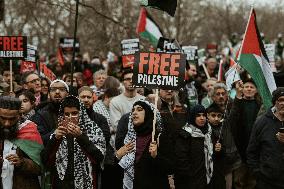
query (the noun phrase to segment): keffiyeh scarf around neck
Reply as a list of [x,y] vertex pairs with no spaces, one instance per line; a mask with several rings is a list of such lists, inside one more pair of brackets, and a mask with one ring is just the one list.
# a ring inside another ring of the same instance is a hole
[[[126,136],[124,140],[124,144],[126,144],[132,141],[135,141],[134,143],[134,147],[132,152],[127,154],[120,159],[119,165],[124,169],[123,188],[124,189],[131,189],[133,188],[134,172],[134,166],[136,149],[136,134],[132,120],[132,113],[130,113],[129,118],[128,127],[128,131]],[[162,121],[161,116],[159,111],[158,110],[156,116],[157,120],[156,124],[157,130],[156,128],[156,133],[158,133],[162,132]],[[154,105],[144,100],[138,100],[144,102],[150,106],[153,112],[154,110]]]
[[[92,163],[82,150],[74,137],[74,184],[76,189],[93,189],[93,170]],[[83,104],[80,101],[79,122],[79,126],[82,132],[88,136],[89,140],[93,142],[97,148],[101,151],[103,155],[105,155],[106,147],[105,140],[101,129],[97,125],[97,124],[90,119]],[[64,136],[62,141],[56,154],[56,167],[59,177],[59,179],[63,180],[66,173],[68,162],[68,155],[67,138]],[[59,119],[62,119],[63,113],[63,109],[61,106],[59,113],[60,116]]]
[[209,184],[213,174],[213,158],[212,160],[213,152],[213,146],[211,138],[212,130],[210,125],[208,125],[208,130],[206,134],[203,134],[201,130],[194,126],[190,124],[191,125],[187,124],[182,128],[186,131],[193,137],[200,137],[204,138],[204,150],[205,160],[206,174],[207,184]]
[[25,121],[30,119],[35,113],[35,111],[33,108],[32,110],[22,117],[19,122],[20,122],[20,124],[24,123]]

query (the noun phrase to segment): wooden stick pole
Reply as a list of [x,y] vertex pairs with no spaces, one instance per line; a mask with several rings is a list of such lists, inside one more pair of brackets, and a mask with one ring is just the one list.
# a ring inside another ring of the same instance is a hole
[[210,76],[206,67],[204,63],[202,63],[202,66],[206,75],[207,79],[210,79]]
[[12,65],[12,60],[10,60],[10,92],[13,92],[13,77],[12,72],[13,74]]
[[157,110],[158,96],[158,91],[160,90],[156,89],[155,90],[155,102],[154,106],[155,104],[154,114],[153,123],[152,138],[152,142],[156,141],[155,140],[155,139],[154,136],[155,138],[156,126],[155,128],[156,122],[156,118]]

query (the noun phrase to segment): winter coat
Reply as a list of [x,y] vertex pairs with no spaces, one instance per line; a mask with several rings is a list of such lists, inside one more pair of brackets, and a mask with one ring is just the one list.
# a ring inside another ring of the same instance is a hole
[[253,127],[249,143],[247,150],[247,162],[248,166],[252,169],[255,174],[257,178],[257,182],[260,181],[276,189],[280,188],[284,188],[284,144],[279,141],[276,137],[276,135],[279,130],[279,128],[284,126],[283,122],[280,121],[273,113],[270,108],[264,115],[257,119]]
[[[213,176],[211,180],[212,189],[224,189],[226,188],[225,173],[224,163],[225,153],[224,154],[225,148],[224,150],[225,146],[223,144],[222,138],[219,138],[219,137],[221,126],[212,126],[212,134],[211,136],[214,150],[213,153]],[[216,150],[215,152],[215,146],[218,140],[219,140],[219,143],[221,143],[221,151],[217,152]]]
[[232,132],[236,146],[240,155],[242,159],[243,163],[246,163],[246,150],[248,145],[252,127],[257,117],[260,107],[260,103],[259,103],[255,100],[248,100],[235,98],[234,101],[229,117],[230,123],[232,126]]
[[175,175],[174,173],[175,187],[177,189],[206,189],[210,186],[207,185],[206,176],[205,158],[204,151],[204,138],[198,137],[193,137],[185,130],[181,129],[178,133],[176,140],[175,147]]
[[144,150],[142,155],[138,161],[136,158],[134,165],[134,174],[133,189],[169,189],[168,176],[168,166],[169,160],[165,154],[170,153],[167,148],[166,142],[165,144],[164,142],[164,138],[160,136],[160,141],[158,149],[158,154],[155,159],[150,155],[149,150],[150,141],[149,143]]
[[42,138],[44,144],[45,146],[50,138],[50,135],[53,133],[56,128],[56,127],[58,120],[58,111],[51,102],[50,102],[45,105],[45,106],[38,110],[37,110],[35,115],[31,117],[31,119],[30,120],[37,124],[38,128],[38,130]]

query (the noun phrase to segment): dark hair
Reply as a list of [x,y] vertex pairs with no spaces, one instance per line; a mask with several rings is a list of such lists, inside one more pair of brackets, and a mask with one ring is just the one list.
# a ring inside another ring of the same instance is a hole
[[108,76],[105,81],[102,87],[104,89],[114,88],[118,88],[120,87],[120,83],[118,79],[112,76]]
[[39,75],[33,71],[28,71],[30,72],[26,72],[22,75],[21,79],[23,85],[24,84],[28,81],[26,81],[27,77],[31,75],[32,74]]
[[125,80],[124,79],[124,77],[126,74],[133,73],[133,70],[131,69],[126,69],[124,70],[123,71],[121,77],[121,81]]
[[36,99],[33,93],[29,90],[24,90],[18,94],[17,95],[18,98],[19,96],[23,95],[27,98],[28,98],[32,105],[33,104],[34,104],[36,100]]
[[219,106],[217,104],[213,103],[206,109],[207,114],[208,113],[215,112],[222,113],[223,115],[223,112]]
[[64,112],[64,108],[67,107],[76,107],[79,111],[80,109],[80,104],[79,99],[74,96],[68,96],[64,98],[61,104],[61,107]]
[[43,80],[47,82],[49,88],[51,82],[50,81],[50,80],[45,77],[40,77],[41,79],[41,83]]
[[104,91],[103,99],[107,96],[109,98],[110,98],[120,95],[120,91],[116,88],[108,88],[110,89],[106,89],[105,93]]

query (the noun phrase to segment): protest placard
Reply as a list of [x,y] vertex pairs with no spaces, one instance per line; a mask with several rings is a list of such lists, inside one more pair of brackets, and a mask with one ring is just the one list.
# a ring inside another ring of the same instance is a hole
[[159,53],[145,52],[135,53],[135,61],[133,69],[133,85],[142,87],[140,86],[151,88],[155,88],[174,89],[178,89],[182,85],[184,81],[185,71],[186,55],[179,53]]
[[125,68],[132,67],[134,63],[134,54],[139,51],[139,39],[135,38],[137,39],[129,39],[123,40],[121,41],[122,57],[123,68]]
[[162,37],[160,37],[157,45],[157,52],[162,52],[173,53],[182,52],[182,49],[181,49],[179,44],[178,43],[175,39],[169,39]]
[[0,36],[0,58],[8,60],[17,60],[24,59],[27,55],[27,37],[25,36]]
[[35,63],[36,61],[37,51],[37,47],[33,45],[28,44],[27,47],[27,58],[26,56],[25,61],[31,62]]
[[[63,37],[61,38],[60,39],[60,43],[59,45],[62,50],[63,53],[72,53],[73,51],[73,46],[74,38],[67,37]],[[80,50],[80,48],[79,39],[76,39],[75,48],[75,52],[79,52]]]
[[276,72],[275,61],[275,44],[264,44],[265,50],[268,57],[270,66],[273,72]]
[[31,71],[35,71],[36,69],[36,64],[32,62],[26,61],[21,61],[20,72],[21,74],[27,72]]
[[196,46],[182,46],[183,53],[187,54],[186,55],[186,60],[191,61],[197,61],[198,59],[198,52],[197,54],[198,47]]
[[235,83],[235,82],[240,80],[240,76],[238,70],[238,65],[236,64],[230,68],[225,74],[225,76],[227,89],[229,92],[232,88],[233,83]]

